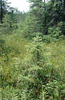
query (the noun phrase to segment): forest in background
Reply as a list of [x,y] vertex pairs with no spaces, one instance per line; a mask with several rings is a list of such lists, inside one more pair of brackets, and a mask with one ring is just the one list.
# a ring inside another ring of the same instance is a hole
[[30,10],[27,12],[21,12],[16,9],[17,8],[11,7],[8,5],[11,4],[6,1],[8,0],[0,0],[0,100],[65,100],[65,1],[63,0],[51,0],[47,2],[40,0],[28,0],[28,1],[30,4]]

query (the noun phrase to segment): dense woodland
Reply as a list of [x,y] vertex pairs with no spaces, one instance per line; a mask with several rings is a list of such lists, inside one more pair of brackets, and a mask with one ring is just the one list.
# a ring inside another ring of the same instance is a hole
[[28,1],[30,4],[30,10],[27,12],[21,12],[19,11],[15,8],[10,6],[7,0],[0,0],[0,100],[65,100],[65,1],[63,0],[49,0],[48,2],[40,0],[28,0]]

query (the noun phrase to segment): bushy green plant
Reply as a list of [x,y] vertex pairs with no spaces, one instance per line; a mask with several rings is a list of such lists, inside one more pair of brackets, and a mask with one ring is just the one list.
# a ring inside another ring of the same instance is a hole
[[3,22],[5,27],[10,28],[12,24],[11,17],[10,15],[6,14],[4,18],[3,17]]
[[43,35],[43,42],[50,43],[56,41],[60,38],[63,38],[62,32],[60,28],[59,27],[55,28],[54,27],[50,27],[49,29],[48,27],[48,34],[47,35]]
[[22,74],[20,75],[18,79],[17,85],[20,89],[20,87],[24,89],[22,90],[25,90],[24,94],[26,94],[26,98],[29,100],[34,98],[34,100],[38,100],[38,99],[42,98],[41,92],[42,94],[42,89],[43,85],[47,86],[46,85],[49,81],[52,82],[54,80],[58,80],[56,81],[60,80],[60,77],[57,71],[53,66],[54,65],[49,66],[51,65],[46,65],[45,62],[45,58],[43,53],[42,53],[44,49],[43,48],[42,41],[41,37],[37,36],[36,35],[36,39],[35,37],[33,43],[26,46],[27,48],[27,53],[24,59],[24,63],[22,64],[23,68]]
[[24,21],[23,33],[24,37],[29,37],[30,38],[34,32],[38,32],[39,30],[38,23],[37,25],[37,20],[33,15],[33,17],[30,15],[29,14],[26,18],[25,23]]
[[59,27],[55,28],[52,27],[48,29],[48,32],[52,38],[54,38],[58,39],[62,34],[62,33]]
[[[54,67],[54,65],[52,64],[48,64],[47,66],[46,61],[45,57],[46,58],[43,53],[44,49],[42,44],[42,40],[41,37],[37,36],[38,37],[34,38],[34,40],[32,44],[30,42],[30,44],[25,47],[27,47],[27,51],[26,55],[24,59],[24,62],[22,64],[23,68],[23,72],[22,73],[19,77],[18,80],[17,85],[20,89],[20,87],[23,88],[23,94],[25,95],[26,99],[31,100],[29,99],[34,100],[32,99],[37,100],[39,100],[45,98],[43,99],[50,99],[48,100],[55,98],[53,99],[58,99],[62,97],[61,94],[61,92],[59,92],[61,89],[60,90],[59,86],[64,83],[61,82],[61,74],[57,72],[59,71]],[[64,89],[62,89],[63,90],[64,92]],[[57,90],[57,93],[54,92],[56,92]],[[44,94],[44,97],[43,96]]]
[[1,56],[4,52],[5,48],[5,40],[4,39],[0,39],[0,54]]
[[[45,100],[48,100],[46,99],[51,100],[49,99],[60,100],[58,99],[64,100],[64,97],[63,97],[65,89],[64,88],[65,85],[61,82],[56,80],[53,80],[53,81],[46,84],[47,85],[42,87],[44,87],[45,95]],[[63,91],[63,92],[62,93],[62,91]]]
[[[26,89],[24,87],[26,87],[27,88],[26,95],[27,99],[30,99],[35,98],[33,99],[37,98],[35,99],[39,98],[37,96],[38,92],[37,95],[36,92],[35,87],[36,89],[36,84],[38,84],[36,80],[35,82],[35,76],[38,76],[36,74],[39,68],[40,69],[41,69],[45,62],[44,56],[42,54],[43,49],[42,46],[42,42],[41,37],[37,36],[36,39],[35,37],[33,43],[26,46],[27,48],[27,53],[25,59],[24,57],[24,62],[22,66],[24,66],[22,75],[20,76],[17,84],[19,87],[23,87],[23,89]],[[24,82],[22,84],[19,82]],[[29,95],[27,96],[28,93],[27,92],[29,92]],[[38,91],[38,89],[36,90]]]
[[65,22],[63,22],[62,25],[62,31],[65,36]]

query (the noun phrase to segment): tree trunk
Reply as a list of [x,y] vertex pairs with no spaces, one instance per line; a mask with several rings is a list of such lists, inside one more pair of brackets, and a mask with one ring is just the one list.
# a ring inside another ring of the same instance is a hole
[[64,9],[65,7],[65,0],[64,1]]
[[[46,13],[45,14],[45,28],[46,26]],[[45,11],[46,11],[46,8],[44,4],[44,7]],[[45,0],[44,1],[45,4]]]
[[3,14],[2,9],[2,0],[0,0],[0,7],[1,5],[0,10],[0,18],[2,24],[2,14],[3,16],[2,12]]

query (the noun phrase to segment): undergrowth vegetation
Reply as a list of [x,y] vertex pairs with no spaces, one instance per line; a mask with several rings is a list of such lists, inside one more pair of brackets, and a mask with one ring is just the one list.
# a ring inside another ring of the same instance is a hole
[[48,43],[43,43],[42,41],[42,37],[38,35],[34,38],[33,37],[33,41],[25,40],[19,35],[21,34],[14,34],[10,35],[5,36],[7,37],[4,36],[0,38],[0,84],[1,82],[0,89],[1,95],[0,99],[7,100],[54,100],[64,100],[65,98],[65,63],[65,40],[63,40],[61,39],[56,42]]
[[0,3],[0,48],[0,100],[65,100],[65,1],[63,0],[47,0],[49,2],[45,2],[46,0],[28,0],[28,1],[30,4],[30,8],[29,12],[21,12],[19,11],[15,8],[9,6],[9,3],[7,3],[7,0],[1,0]]

